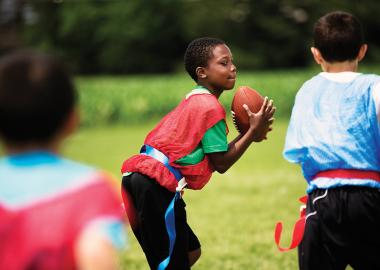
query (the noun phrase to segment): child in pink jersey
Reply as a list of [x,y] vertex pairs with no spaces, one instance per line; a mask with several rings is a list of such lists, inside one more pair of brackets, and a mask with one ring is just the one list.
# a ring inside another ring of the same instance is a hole
[[76,93],[70,77],[60,62],[50,56],[29,52],[8,55],[0,60],[0,138],[7,156],[0,158],[0,269],[15,270],[34,269],[45,270],[60,269],[64,270],[79,269],[118,269],[118,249],[125,246],[125,220],[121,205],[121,199],[117,192],[116,183],[110,176],[90,166],[62,158],[59,154],[63,140],[74,131],[78,120],[76,105]]

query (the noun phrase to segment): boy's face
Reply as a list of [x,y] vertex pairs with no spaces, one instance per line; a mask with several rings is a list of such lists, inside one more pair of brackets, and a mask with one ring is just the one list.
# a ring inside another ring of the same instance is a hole
[[235,67],[230,49],[224,44],[220,44],[215,47],[213,51],[213,57],[208,60],[208,66],[204,68],[205,79],[213,90],[229,90],[233,88],[235,84],[236,76],[236,67]]

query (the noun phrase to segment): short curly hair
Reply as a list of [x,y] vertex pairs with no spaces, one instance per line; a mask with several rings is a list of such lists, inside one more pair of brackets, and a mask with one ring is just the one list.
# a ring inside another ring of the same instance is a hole
[[40,143],[47,142],[55,136],[75,106],[77,101],[77,94],[72,81],[71,77],[63,64],[57,59],[51,56],[31,51],[13,52],[0,60],[0,137],[6,143],[10,143],[20,145],[27,143]]
[[341,62],[349,60],[354,60],[357,56],[361,47],[364,43],[364,36],[361,24],[359,20],[356,17],[349,13],[340,11],[336,11],[329,13],[322,17],[315,23],[313,36],[314,40],[314,45],[321,53],[324,59],[329,62]]
[[215,38],[207,37],[202,37],[194,40],[189,44],[184,55],[184,60],[185,68],[188,73],[195,82],[199,81],[198,80],[196,72],[197,67],[207,67],[208,61],[212,56],[213,50],[217,45],[226,44],[223,40]]

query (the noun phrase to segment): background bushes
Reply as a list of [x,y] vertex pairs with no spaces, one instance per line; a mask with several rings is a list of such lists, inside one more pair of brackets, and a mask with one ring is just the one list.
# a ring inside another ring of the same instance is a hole
[[380,17],[377,13],[380,9],[380,2],[375,0],[353,1],[332,0],[328,1],[307,0],[303,1],[287,0],[276,1],[268,0],[133,0],[124,1],[118,0],[41,0],[37,1],[27,0],[0,0],[0,55],[16,48],[30,47],[56,54],[64,58],[75,72],[83,74],[167,73],[175,71],[181,66],[183,53],[189,41],[199,36],[214,36],[224,39],[231,47],[240,70],[292,68],[308,66],[312,62],[309,56],[309,48],[312,44],[311,35],[313,24],[317,18],[330,11],[341,10],[352,12],[362,21],[370,49],[368,53],[368,61],[375,63],[380,60],[380,39],[376,37],[380,31]]
[[[87,126],[110,124],[137,124],[146,121],[153,120],[164,115],[176,106],[195,85],[188,75],[184,74],[160,75],[148,75],[96,77],[82,77],[78,78],[77,83],[80,95],[80,105],[82,112],[82,125]],[[266,95],[274,100],[278,109],[275,117],[285,118],[289,116],[293,102],[294,96],[297,90],[302,84],[304,80],[311,76],[312,70],[304,71],[251,72],[243,72],[239,73],[237,83],[235,88],[241,85],[247,85],[258,90],[262,95]],[[229,118],[230,106],[234,91],[225,91],[220,98],[221,103],[225,106]]]

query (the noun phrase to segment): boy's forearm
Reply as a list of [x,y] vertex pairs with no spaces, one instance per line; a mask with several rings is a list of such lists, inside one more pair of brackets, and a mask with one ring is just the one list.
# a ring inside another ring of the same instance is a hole
[[243,154],[248,148],[252,142],[251,137],[253,136],[248,132],[243,135],[238,135],[234,140],[229,143],[228,152],[209,153],[208,155],[216,171],[223,173],[227,171]]

